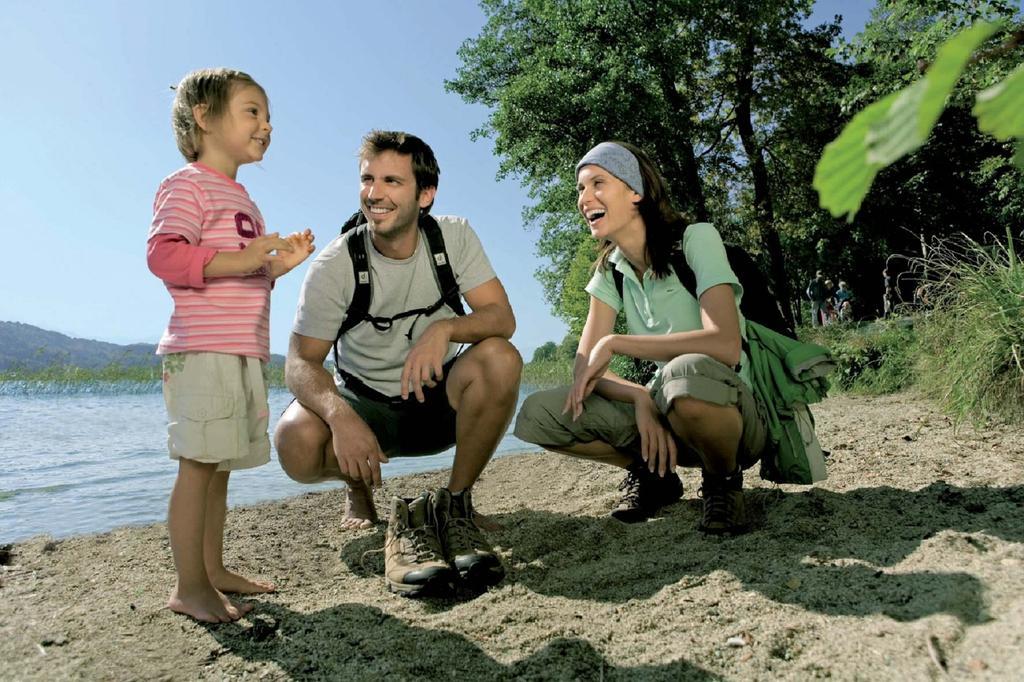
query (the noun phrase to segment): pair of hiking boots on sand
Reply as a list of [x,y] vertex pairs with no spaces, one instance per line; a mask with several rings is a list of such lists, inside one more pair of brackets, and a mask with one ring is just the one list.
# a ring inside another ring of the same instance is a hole
[[[681,500],[683,490],[681,481],[677,474],[668,471],[663,478],[649,471],[644,463],[637,463],[630,467],[619,488],[623,493],[621,500],[611,514],[615,518],[626,523],[634,523],[646,520],[663,507]],[[728,476],[719,476],[703,472],[700,494],[703,499],[703,510],[698,529],[710,535],[737,534],[747,531],[747,526],[742,487],[742,472],[738,471]]]
[[454,495],[444,487],[432,492],[426,492],[413,499],[396,497],[392,499],[385,544],[385,577],[391,590],[404,596],[441,595],[451,591],[460,579],[472,589],[484,589],[499,582],[504,576],[504,570],[498,558],[475,522],[470,490]]

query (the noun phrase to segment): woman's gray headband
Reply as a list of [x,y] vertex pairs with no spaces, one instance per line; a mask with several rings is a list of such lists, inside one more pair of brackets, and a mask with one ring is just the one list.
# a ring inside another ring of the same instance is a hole
[[631,189],[642,197],[645,193],[639,163],[635,155],[621,145],[611,142],[602,142],[590,150],[576,165],[576,174],[577,178],[582,167],[588,165],[598,165],[628,185]]

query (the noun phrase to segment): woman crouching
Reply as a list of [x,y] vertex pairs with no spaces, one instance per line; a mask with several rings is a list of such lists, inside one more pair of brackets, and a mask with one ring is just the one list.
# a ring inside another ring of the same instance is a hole
[[[628,472],[620,488],[625,492],[612,516],[624,522],[640,522],[683,495],[676,467],[701,467],[703,510],[698,529],[711,534],[736,534],[747,528],[742,489],[742,471],[757,463],[766,443],[766,429],[750,385],[748,360],[741,347],[746,323],[738,310],[743,288],[731,268],[718,231],[709,223],[688,224],[669,203],[663,180],[648,157],[636,147],[623,142],[604,142],[591,149],[576,166],[578,206],[594,237],[603,244],[586,290],[592,298],[576,356],[573,385],[536,393],[527,398],[516,422],[515,436],[554,451],[621,467]],[[608,370],[614,354],[654,361],[659,368],[647,387],[626,380]],[[685,261],[696,278],[696,299],[684,288],[672,267],[672,249],[679,249],[680,234]],[[619,310],[624,309],[628,334],[612,333]]]

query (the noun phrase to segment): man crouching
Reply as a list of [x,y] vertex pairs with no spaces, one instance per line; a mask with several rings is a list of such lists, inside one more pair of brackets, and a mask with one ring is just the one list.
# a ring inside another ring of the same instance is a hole
[[[419,138],[403,132],[373,131],[365,137],[359,154],[360,206],[365,222],[332,241],[311,264],[302,289],[286,363],[286,384],[296,398],[280,418],[274,438],[282,467],[292,479],[308,483],[338,478],[349,484],[342,528],[367,528],[378,520],[370,488],[381,484],[380,464],[390,457],[435,454],[456,445],[448,486],[413,498],[392,498],[385,547],[385,574],[390,589],[407,596],[444,591],[460,577],[476,588],[500,582],[505,571],[474,519],[471,490],[505,432],[516,406],[522,359],[509,341],[516,323],[504,289],[473,230],[465,219],[428,214],[437,191],[439,168],[431,148]],[[337,372],[333,378],[323,365],[333,348]],[[472,310],[463,315],[460,294]],[[471,344],[462,354],[458,344]]]

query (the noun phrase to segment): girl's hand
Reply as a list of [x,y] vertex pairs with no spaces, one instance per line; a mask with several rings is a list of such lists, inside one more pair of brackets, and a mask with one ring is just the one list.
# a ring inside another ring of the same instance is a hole
[[280,238],[279,233],[271,233],[252,239],[239,253],[244,273],[255,273],[265,266],[269,266],[283,258],[285,253],[293,251],[294,246],[284,239]]
[[290,245],[290,251],[279,253],[276,260],[271,264],[270,271],[271,278],[275,279],[287,273],[306,259],[314,250],[313,242],[315,237],[309,228],[301,232],[296,232],[287,236],[284,241]]
[[641,454],[649,469],[652,473],[656,472],[660,476],[664,476],[667,471],[674,472],[677,464],[677,448],[673,434],[665,425],[660,414],[653,400],[648,393],[644,392],[634,400],[636,422],[641,440]]
[[306,259],[315,249],[313,244],[315,237],[309,228],[301,232],[295,232],[287,236],[285,239],[291,246],[292,250],[283,254],[280,260],[282,266],[287,268],[285,272],[294,268]]

